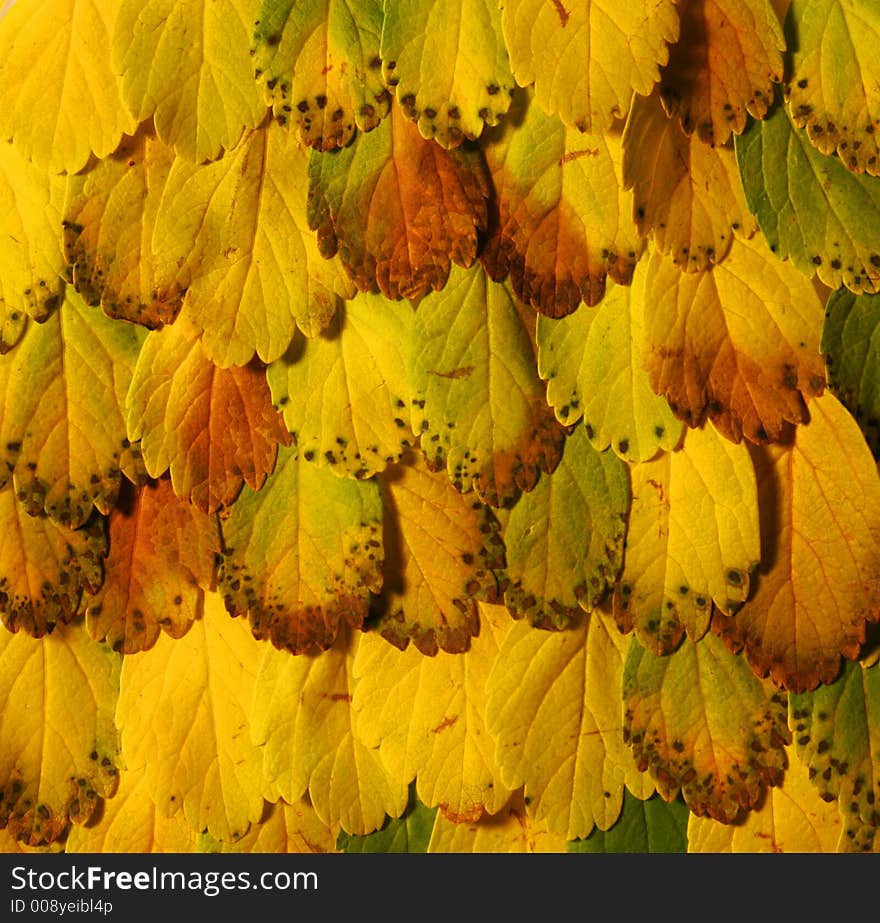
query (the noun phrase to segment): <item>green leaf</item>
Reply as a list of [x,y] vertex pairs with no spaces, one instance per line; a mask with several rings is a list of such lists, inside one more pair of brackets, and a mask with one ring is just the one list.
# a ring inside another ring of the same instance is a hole
[[410,787],[409,800],[405,814],[398,818],[388,818],[381,829],[365,836],[351,835],[341,830],[337,839],[337,848],[347,853],[426,853],[434,825],[437,808],[428,808],[417,799],[414,782]]
[[568,845],[568,851],[574,853],[687,853],[687,831],[690,812],[680,797],[669,803],[656,794],[646,800],[639,800],[627,790],[624,794],[624,800],[621,815],[615,824],[606,832],[596,827],[587,839],[571,841]]

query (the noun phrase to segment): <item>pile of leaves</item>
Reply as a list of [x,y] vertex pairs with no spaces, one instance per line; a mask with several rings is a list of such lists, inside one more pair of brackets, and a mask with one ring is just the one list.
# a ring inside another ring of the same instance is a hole
[[880,614],[880,165],[880,10],[872,0],[634,0],[624,4],[536,0],[6,0],[0,26],[0,849],[127,852],[216,850],[645,851],[873,850],[879,818],[880,678],[872,626]]

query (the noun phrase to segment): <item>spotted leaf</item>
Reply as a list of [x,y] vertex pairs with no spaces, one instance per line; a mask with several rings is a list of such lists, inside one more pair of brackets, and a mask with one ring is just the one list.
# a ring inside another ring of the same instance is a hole
[[209,837],[200,837],[199,849],[203,852],[244,853],[323,853],[336,852],[334,828],[323,822],[307,798],[303,798],[292,805],[280,800],[274,803],[266,803],[259,823],[251,825],[244,836],[233,842],[211,841]]

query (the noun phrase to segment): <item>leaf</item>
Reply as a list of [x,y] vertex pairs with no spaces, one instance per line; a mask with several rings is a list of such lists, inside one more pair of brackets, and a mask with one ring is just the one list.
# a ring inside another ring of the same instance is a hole
[[725,437],[738,443],[744,437],[754,443],[776,442],[786,437],[788,423],[802,423],[808,418],[806,400],[822,393],[825,383],[824,364],[819,350],[823,307],[813,286],[791,264],[776,260],[759,237],[749,241],[735,240],[725,260],[705,272],[681,273],[668,258],[654,252],[648,265],[645,297],[652,310],[646,320],[645,363],[653,390],[666,396],[673,411],[691,427],[700,426],[708,417]]
[[[336,852],[333,831],[320,819],[308,800],[303,799],[292,805],[282,801],[265,805],[264,814],[258,824],[252,824],[244,836],[233,843],[217,841],[210,851],[229,853],[323,853]],[[203,838],[200,849],[206,852]]]
[[536,820],[527,814],[522,794],[518,792],[511,799],[507,806],[495,816],[484,815],[478,822],[457,824],[444,818],[441,814],[437,815],[428,848],[428,853],[471,853],[478,854],[501,853],[565,853],[565,836],[550,832],[545,823]]
[[494,125],[506,114],[515,85],[508,58],[498,6],[493,0],[396,0],[386,4],[381,43],[384,80],[393,87],[407,117],[417,122],[420,133],[425,139],[434,138],[445,148],[456,147],[466,139],[473,140],[481,134],[484,124]]
[[353,666],[360,635],[343,628],[333,647],[320,656],[293,657],[268,647],[264,651],[254,693],[252,734],[263,753],[263,791],[272,802],[279,797],[292,804],[307,794],[322,822],[353,835],[366,835],[381,828],[387,816],[400,817],[407,805],[407,783],[389,777],[378,754],[361,743],[354,730],[355,719],[351,705],[355,685]]
[[843,0],[793,0],[790,10],[790,26],[798,41],[792,47],[792,71],[785,89],[786,103],[795,125],[806,130],[810,142],[824,155],[837,154],[844,165],[854,172],[877,176],[880,170],[876,132],[880,127],[880,69],[875,50],[880,37],[880,17],[873,5]]
[[515,104],[504,131],[490,132],[485,152],[497,197],[499,214],[496,228],[480,258],[492,278],[500,282],[509,272],[514,293],[541,313],[557,319],[573,312],[582,300],[592,307],[604,296],[606,275],[623,285],[629,284],[643,243],[632,220],[632,196],[620,183],[622,152],[620,132],[586,135],[545,114],[529,93],[524,93]]
[[410,455],[403,464],[388,467],[377,479],[383,502],[383,544],[385,558],[381,592],[373,607],[371,624],[387,641],[403,651],[411,641],[423,655],[433,656],[440,650],[456,654],[467,650],[480,628],[477,600],[496,602],[499,594],[498,575],[504,565],[504,548],[497,520],[489,507],[458,492],[444,474],[431,473],[419,455]]
[[125,137],[117,149],[88,170],[67,178],[63,214],[63,246],[68,276],[87,304],[100,304],[105,314],[155,328],[175,321],[188,285],[176,263],[161,265],[152,255],[152,236],[158,207],[174,158],[173,149],[158,141],[145,124],[131,137]]
[[381,828],[375,832],[364,836],[352,836],[343,832],[339,836],[338,846],[346,853],[380,854],[399,853],[426,853],[438,809],[427,807],[418,800],[411,787],[409,803],[403,816],[395,819],[388,818]]
[[292,653],[317,652],[331,647],[343,622],[359,628],[367,613],[370,592],[379,593],[382,580],[382,506],[377,484],[340,478],[325,469],[299,459],[293,447],[280,449],[275,470],[258,492],[246,486],[220,526],[226,552],[219,569],[219,588],[232,615],[248,617],[254,635]]
[[169,480],[146,484],[138,490],[123,489],[119,504],[109,514],[109,553],[106,564],[108,578],[100,588],[92,587],[83,602],[87,628],[90,636],[127,655],[152,648],[162,630],[172,638],[182,637],[203,611],[205,589],[212,589],[216,556],[221,552],[216,520],[175,496]]
[[257,127],[267,111],[252,77],[252,64],[248,51],[251,25],[257,13],[259,0],[221,0],[207,4],[193,0],[121,0],[112,36],[112,67],[121,76],[123,99],[138,123],[152,117],[159,138],[188,160],[198,162],[215,159],[236,146],[245,130]]
[[92,153],[101,159],[116,147],[124,133],[133,133],[136,123],[122,104],[119,79],[109,63],[110,43],[116,16],[117,0],[19,0],[9,5],[0,21],[0,138],[14,141],[19,154],[54,173],[75,173],[85,166]]
[[786,722],[786,700],[784,694],[773,691],[756,678],[742,658],[731,655],[711,632],[696,644],[686,639],[674,654],[655,658],[633,638],[625,663],[623,677],[624,735],[641,770],[649,771],[664,799],[670,802],[680,790],[692,814],[709,817],[730,824],[759,804],[769,786],[781,785],[785,763],[785,746],[792,740]]
[[720,620],[719,627],[734,650],[742,649],[758,676],[769,676],[774,683],[793,692],[803,692],[834,680],[841,668],[841,655],[854,660],[865,637],[866,622],[880,618],[880,547],[880,484],[873,458],[854,420],[831,394],[811,402],[811,422],[797,428],[793,445],[754,452],[762,537],[762,561],[755,594],[733,619]]
[[68,288],[63,306],[42,324],[30,324],[18,347],[0,361],[0,389],[4,403],[0,421],[0,447],[3,453],[0,487],[13,478],[17,496],[31,515],[43,510],[62,525],[72,528],[83,525],[94,507],[105,513],[115,501],[123,475],[135,483],[144,477],[139,450],[127,440],[122,407],[143,335],[135,326],[116,324],[94,309],[86,307],[77,294]]
[[0,142],[0,237],[5,242],[0,254],[0,354],[5,353],[19,341],[25,330],[27,315],[37,321],[44,321],[63,298],[63,262],[58,233],[58,206],[64,182],[29,162],[10,144]]
[[433,470],[445,468],[457,489],[467,492],[473,488],[481,499],[495,508],[511,506],[520,493],[533,489],[541,472],[553,472],[561,456],[565,431],[558,426],[544,398],[544,388],[536,369],[534,345],[534,316],[531,311],[518,305],[507,285],[491,282],[479,265],[468,270],[453,268],[444,291],[426,296],[419,304],[410,354],[413,431],[421,433],[421,445]]
[[661,75],[659,91],[667,112],[678,119],[686,133],[696,132],[700,140],[707,144],[724,144],[733,133],[742,134],[750,114],[754,119],[762,119],[773,102],[774,85],[783,80],[782,52],[786,51],[786,43],[778,17],[770,0],[683,0],[678,6],[680,21],[680,40],[670,48],[669,60]]
[[96,514],[83,527],[72,531],[59,525],[43,513],[28,515],[10,485],[0,491],[0,618],[9,632],[23,631],[37,638],[52,632],[57,624],[70,622],[77,612],[84,591],[96,592],[104,579],[103,560],[107,553],[107,538],[102,520]]
[[596,309],[583,308],[564,318],[552,319],[539,316],[537,325],[538,371],[547,382],[545,399],[553,407],[560,422],[569,426],[584,418],[583,427],[594,448],[599,452],[610,448],[625,461],[645,461],[663,450],[673,450],[680,440],[683,426],[674,416],[665,400],[654,393],[643,367],[643,354],[645,347],[645,264],[642,260],[637,266],[630,286],[611,285]]
[[691,815],[687,828],[688,853],[797,853],[834,853],[841,833],[841,818],[836,804],[829,804],[822,800],[808,778],[807,767],[791,752],[782,785],[768,790],[765,802],[747,815],[742,824],[722,824],[709,818]]
[[373,291],[377,288],[388,298],[415,298],[445,286],[452,263],[470,267],[477,254],[477,233],[486,229],[489,183],[479,151],[468,148],[446,151],[437,144],[423,139],[397,106],[393,107],[390,118],[368,134],[359,134],[350,146],[325,156],[312,152],[309,167],[308,225],[317,232],[320,251],[328,259],[337,253],[352,280],[360,291]]
[[569,844],[569,852],[598,854],[609,853],[634,853],[645,854],[668,853],[686,853],[688,849],[688,818],[692,816],[684,802],[679,799],[666,803],[658,794],[642,801],[625,790],[621,815],[617,821],[607,832],[595,828],[587,838]]
[[880,767],[878,763],[878,731],[880,720],[877,707],[880,671],[875,667],[865,669],[857,664],[846,663],[837,680],[814,691],[790,696],[790,720],[799,757],[806,765],[809,778],[822,799],[837,803],[842,825],[840,836],[841,851],[871,851],[880,817],[876,803],[880,785]]
[[708,145],[685,133],[677,119],[666,116],[657,94],[635,98],[623,134],[622,182],[625,187],[632,190],[635,220],[641,236],[651,238],[656,249],[665,254],[683,271],[703,270],[724,260],[735,234],[749,239],[758,228],[747,204],[732,144]]
[[442,652],[428,658],[412,646],[400,652],[375,633],[366,633],[360,641],[352,672],[357,681],[352,702],[356,736],[363,745],[379,755],[390,778],[409,784],[414,779],[419,802],[428,808],[439,808],[444,816],[457,823],[470,823],[485,813],[496,814],[506,803],[513,792],[503,784],[493,740],[486,728],[486,684],[504,638],[512,623],[504,607],[483,605],[480,609],[481,633],[472,642],[466,657]]
[[137,770],[145,767],[149,792],[161,816],[170,817],[180,811],[194,831],[206,830],[220,840],[235,840],[247,831],[248,824],[259,820],[264,806],[260,791],[260,749],[249,739],[250,709],[261,649],[242,623],[229,618],[217,593],[206,593],[203,616],[195,621],[183,637],[174,639],[162,633],[148,652],[124,658],[116,718],[121,735],[122,752],[127,768]]
[[522,495],[510,514],[503,534],[507,555],[505,602],[516,619],[527,616],[532,625],[544,628],[564,628],[585,609],[593,609],[614,581],[622,565],[626,517],[630,501],[630,490],[626,465],[612,453],[598,453],[591,446],[583,426],[578,426],[567,439],[562,459],[552,476],[543,476],[532,492]]
[[323,151],[346,147],[358,128],[366,132],[376,127],[389,113],[390,95],[382,79],[379,51],[382,15],[382,0],[361,0],[356,4],[333,0],[263,0],[253,37],[252,58],[256,76],[279,124],[297,128],[303,145]]
[[306,226],[305,175],[307,156],[281,128],[274,127],[249,133],[235,150],[215,163],[200,165],[178,158],[171,167],[156,217],[152,245],[160,264],[183,265],[182,275],[188,287],[182,313],[201,330],[206,354],[219,366],[245,365],[256,353],[262,361],[269,363],[285,352],[297,327],[310,336],[324,328],[333,316],[339,300],[353,293],[337,262],[323,261]]
[[503,28],[515,77],[521,87],[534,83],[537,100],[547,112],[558,115],[565,124],[585,132],[606,130],[614,117],[626,116],[633,92],[646,95],[658,79],[659,66],[665,64],[669,56],[667,44],[678,40],[679,24],[675,0],[639,0],[625,5],[599,0],[584,4],[527,0],[500,0]]
[[808,276],[814,273],[831,289],[844,285],[852,291],[874,293],[880,288],[880,180],[851,172],[838,158],[825,156],[814,147],[805,133],[794,127],[784,106],[777,105],[764,120],[754,123],[735,143],[738,163],[748,203],[772,249],[782,259],[791,259],[797,269]]
[[305,460],[329,466],[337,475],[369,478],[397,460],[416,439],[403,417],[410,388],[405,363],[414,323],[412,306],[405,302],[390,302],[379,295],[359,293],[336,312],[335,318],[320,335],[309,339],[297,334],[284,356],[274,361],[266,373],[274,404],[283,413],[284,421]]
[[672,652],[685,630],[693,642],[699,640],[707,629],[713,604],[730,615],[739,610],[750,594],[751,576],[761,558],[758,497],[754,467],[746,447],[728,442],[709,424],[702,430],[689,430],[680,450],[631,467],[633,501],[629,516],[624,570],[614,594],[614,614],[621,628],[633,623],[640,644],[656,656]]
[[0,827],[5,827],[14,839],[30,846],[48,845],[62,838],[71,823],[82,824],[92,819],[102,798],[111,797],[116,788],[119,760],[113,713],[119,687],[120,658],[103,645],[95,644],[79,625],[58,625],[50,636],[37,640],[22,632],[0,631],[0,698],[5,703],[0,718]]
[[140,440],[145,466],[151,477],[159,477],[169,470],[175,494],[209,514],[234,502],[244,483],[258,491],[275,465],[278,445],[289,445],[291,437],[273,407],[264,369],[256,364],[220,369],[208,357],[196,330],[184,316],[172,325],[147,335],[126,397],[127,434],[132,441]]
[[832,294],[827,301],[821,344],[828,372],[828,387],[857,421],[875,457],[880,453],[880,396],[876,384],[880,379],[880,358],[875,334],[880,323],[880,297],[868,295],[857,296],[842,287]]
[[548,830],[569,840],[588,836],[595,825],[606,831],[617,821],[623,801],[624,785],[639,786],[639,774],[622,737],[623,715],[620,694],[623,660],[627,644],[610,620],[598,611],[583,617],[566,632],[543,632],[519,621],[504,638],[487,682],[487,726],[496,743],[496,754],[505,784],[512,789],[524,784],[528,816],[547,825]]

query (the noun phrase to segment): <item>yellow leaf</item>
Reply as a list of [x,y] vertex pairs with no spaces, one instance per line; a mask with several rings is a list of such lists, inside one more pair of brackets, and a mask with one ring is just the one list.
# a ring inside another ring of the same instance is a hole
[[75,173],[85,166],[92,152],[100,159],[116,148],[124,133],[132,134],[137,124],[122,104],[119,79],[110,64],[110,44],[120,0],[18,0],[7,7],[0,22],[0,135],[5,140],[13,140],[20,154],[55,173]]
[[203,614],[179,640],[161,634],[150,651],[124,658],[116,716],[126,767],[133,770],[146,769],[146,787],[161,816],[170,817],[180,811],[194,831],[206,830],[220,840],[235,840],[245,833],[249,824],[260,820],[263,808],[260,750],[250,741],[250,710],[261,648],[241,621],[228,618],[220,595],[207,592]]
[[267,647],[263,655],[254,692],[253,737],[263,751],[263,791],[270,802],[280,797],[289,803],[296,803],[307,793],[321,821],[332,827],[339,825],[349,834],[364,835],[381,827],[387,815],[398,818],[407,804],[407,783],[388,776],[378,753],[362,745],[354,732],[355,719],[351,704],[356,686],[352,668],[358,645],[358,633],[343,630],[332,648],[319,656],[293,656]]
[[443,653],[427,658],[412,646],[400,652],[375,633],[365,633],[360,641],[353,668],[356,684],[352,705],[356,736],[365,747],[378,752],[390,777],[405,784],[416,778],[418,799],[430,808],[437,807],[454,823],[471,823],[485,813],[495,814],[506,804],[512,792],[503,783],[495,754],[494,741],[486,729],[486,683],[504,637],[513,624],[504,606],[480,605],[481,633],[473,640],[466,656]]
[[620,694],[624,657],[628,644],[607,616],[597,610],[564,632],[544,632],[520,621],[504,638],[487,682],[486,724],[496,741],[496,754],[505,784],[512,789],[524,784],[528,817],[545,824],[550,832],[571,839],[587,837],[595,825],[607,831],[618,818],[622,805],[624,785],[639,788],[639,773],[623,738],[623,710]]
[[252,64],[249,52],[250,30],[260,6],[260,0],[217,0],[208,4],[200,0],[117,0],[119,9],[112,35],[112,64],[116,73],[121,74],[123,98],[138,123],[152,117],[160,140],[173,147],[178,154],[196,163],[214,159],[237,144],[244,130],[257,127],[267,110],[252,76]]
[[219,843],[219,851],[226,853],[288,853],[292,854],[336,852],[336,835],[331,827],[323,822],[307,799],[302,799],[291,805],[281,800],[274,804],[267,804],[260,822],[252,825],[244,836],[233,843]]
[[49,844],[63,836],[71,822],[84,824],[94,816],[101,798],[111,797],[116,789],[119,759],[114,714],[119,686],[120,657],[89,638],[81,624],[57,626],[50,636],[37,640],[24,633],[0,632],[0,699],[5,704],[0,717],[0,824],[17,840],[32,846]]
[[538,101],[547,112],[557,114],[568,125],[584,132],[606,130],[614,117],[626,116],[633,92],[646,96],[659,77],[659,66],[665,64],[670,54],[666,44],[678,40],[679,23],[675,0],[637,0],[624,4],[601,0],[579,3],[560,0],[499,0],[504,32],[516,81],[523,87],[533,83]]
[[793,444],[753,451],[762,521],[762,564],[758,576],[756,592],[735,617],[719,621],[719,628],[734,649],[742,649],[756,673],[789,690],[798,693],[835,680],[841,666],[841,655],[855,660],[865,636],[866,622],[880,617],[880,483],[874,461],[856,423],[835,397],[828,393],[810,403],[811,422],[797,427]]
[[126,400],[128,437],[133,441],[140,440],[146,472],[157,478],[169,470],[175,493],[208,514],[235,501],[244,483],[258,491],[275,465],[278,445],[289,445],[290,437],[272,403],[264,368],[255,364],[221,370],[207,356],[197,330],[183,316],[176,323],[147,335],[137,362]]
[[773,85],[783,79],[782,53],[787,48],[779,20],[770,0],[680,0],[678,7],[681,21],[679,42],[670,48],[669,60],[661,76],[659,91],[669,115],[678,117],[683,129],[689,134],[695,131],[702,142],[709,144],[724,144],[733,133],[739,134],[744,130],[749,115],[762,119],[773,101]]

